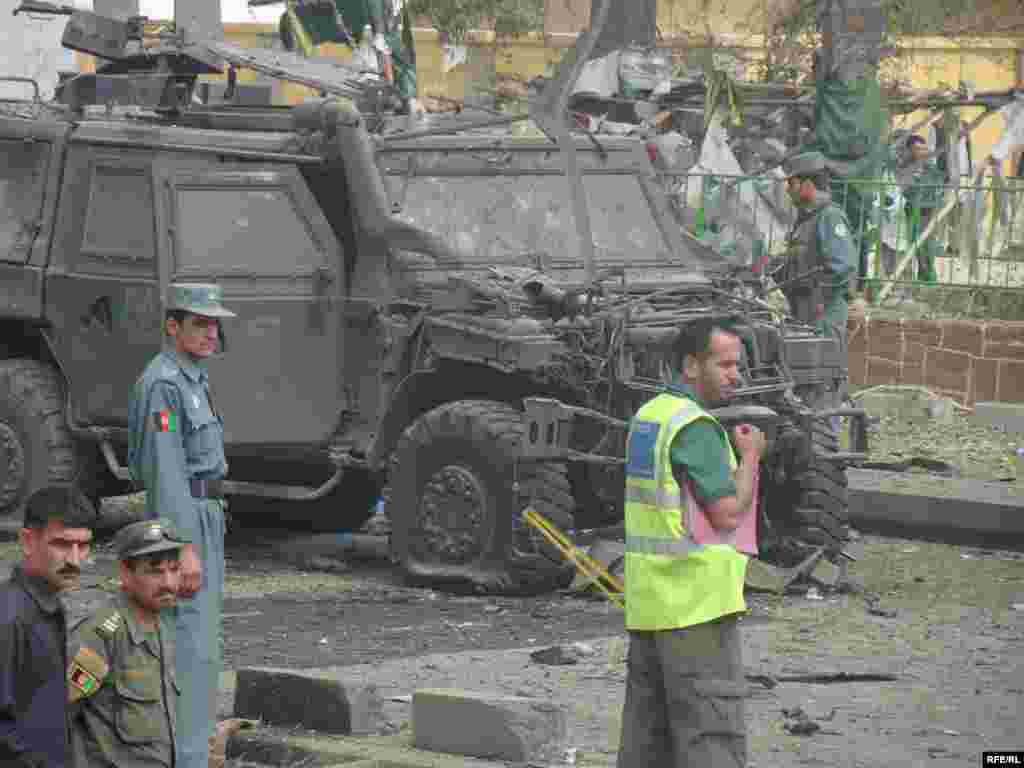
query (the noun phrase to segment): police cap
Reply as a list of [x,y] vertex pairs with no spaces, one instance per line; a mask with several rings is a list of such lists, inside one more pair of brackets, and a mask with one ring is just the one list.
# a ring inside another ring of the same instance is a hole
[[119,559],[130,559],[170,551],[178,551],[188,543],[178,538],[173,527],[168,520],[161,518],[142,521],[130,524],[119,530],[114,539],[113,547]]
[[220,285],[201,283],[173,283],[169,286],[167,304],[167,310],[182,310],[195,314],[210,317],[236,317],[235,313],[228,310],[222,305],[223,295],[223,290]]

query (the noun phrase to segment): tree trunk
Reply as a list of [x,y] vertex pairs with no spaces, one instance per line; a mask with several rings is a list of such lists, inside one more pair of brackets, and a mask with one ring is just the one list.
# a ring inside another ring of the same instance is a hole
[[117,19],[127,19],[133,16],[140,15],[140,0],[94,0],[93,9],[95,13],[105,16]]
[[[608,11],[607,19],[600,36],[591,55],[594,60],[606,55],[612,51],[633,45],[649,48],[654,46],[656,38],[657,0],[629,0],[629,2],[614,2]],[[591,0],[591,19],[595,18],[601,0]]]

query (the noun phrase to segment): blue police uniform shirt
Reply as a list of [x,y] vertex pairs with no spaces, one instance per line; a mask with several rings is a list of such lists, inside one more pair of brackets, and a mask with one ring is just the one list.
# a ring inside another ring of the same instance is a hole
[[816,232],[819,251],[836,288],[846,287],[857,260],[857,253],[846,215],[835,203],[829,203],[821,208],[817,215]]
[[212,405],[207,371],[203,363],[182,360],[173,350],[165,350],[153,359],[136,382],[129,413],[131,431],[128,460],[131,477],[135,483],[145,488],[147,517],[169,517],[186,540],[198,541],[197,517],[194,513],[195,502],[188,483],[192,479],[223,479],[228,468],[224,450],[223,421]]

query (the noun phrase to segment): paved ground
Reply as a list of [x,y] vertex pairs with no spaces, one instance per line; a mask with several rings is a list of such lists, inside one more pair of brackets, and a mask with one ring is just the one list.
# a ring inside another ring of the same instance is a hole
[[[1024,688],[1024,565],[1021,554],[867,536],[866,557],[853,571],[878,598],[869,602],[859,595],[753,596],[744,632],[748,672],[773,676],[843,672],[894,674],[895,682],[820,684],[781,682],[772,689],[757,685],[750,706],[751,766],[945,766],[978,764],[981,749],[1024,747],[1024,738],[1018,735]],[[231,538],[225,624],[226,657],[229,669],[258,665],[310,668],[343,667],[344,676],[374,681],[388,697],[404,697],[420,686],[456,686],[532,694],[556,699],[570,715],[572,745],[579,749],[579,765],[611,766],[617,743],[624,684],[626,643],[619,611],[605,602],[558,596],[534,599],[458,597],[401,586],[387,567],[358,565],[343,573],[303,570],[271,558],[271,543],[272,539],[253,534]],[[101,547],[83,589],[71,598],[72,615],[81,615],[116,587],[110,553]],[[590,642],[595,653],[572,666],[543,666],[529,660],[529,650],[577,640]],[[409,707],[403,701],[389,701],[382,739],[401,743],[409,739]],[[787,711],[801,707],[821,728],[804,737],[787,733]],[[0,576],[16,555],[13,544],[0,544]],[[226,675],[222,713],[230,712],[232,675]]]

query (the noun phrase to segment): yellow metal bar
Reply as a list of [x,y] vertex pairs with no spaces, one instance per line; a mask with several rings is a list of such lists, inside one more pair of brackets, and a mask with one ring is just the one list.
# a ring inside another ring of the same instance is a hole
[[[624,609],[624,603],[620,593],[624,592],[624,586],[597,561],[585,554],[579,553],[569,539],[549,521],[532,508],[528,507],[521,512],[524,519],[535,528],[573,564],[579,572],[591,581],[610,601]],[[607,585],[611,585],[615,592],[609,589]]]

